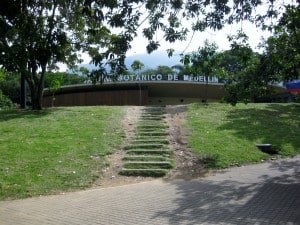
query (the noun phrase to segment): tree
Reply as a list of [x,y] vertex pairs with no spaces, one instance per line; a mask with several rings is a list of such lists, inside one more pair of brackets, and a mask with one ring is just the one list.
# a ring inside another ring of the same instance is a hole
[[7,76],[7,75],[6,71],[2,68],[0,68],[0,111],[3,108],[11,107],[12,106],[12,102],[11,99],[4,94],[3,95],[2,89],[2,85],[1,85],[5,80]]
[[138,72],[142,70],[144,68],[144,64],[140,61],[138,60],[137,60],[133,61],[133,63],[131,64],[131,68],[132,68],[134,72]]
[[63,81],[64,73],[53,73],[51,74],[47,74],[46,79],[46,80],[48,84],[49,91],[52,93],[52,104],[51,102],[52,107],[54,106],[55,98],[55,94],[58,89],[62,86]]
[[156,74],[166,75],[173,74],[174,74],[174,70],[173,72],[172,68],[169,67],[164,65],[161,65],[157,66],[156,70]]
[[[63,86],[79,84],[83,84],[86,81],[87,77],[87,76],[81,73],[79,74],[81,75],[77,74],[64,72],[48,72],[46,73],[45,82],[45,88],[50,88],[51,86],[51,82],[56,79],[59,78],[60,85]],[[79,73],[79,71],[75,71],[78,73]]]
[[172,68],[169,67],[164,65],[160,65],[158,66],[154,69],[148,69],[142,72],[142,74],[151,75],[158,75],[156,74],[165,75],[173,74],[175,73]]
[[287,5],[289,6],[285,6],[285,12],[284,12],[276,25],[271,27],[274,31],[273,35],[265,42],[263,46],[266,50],[261,55],[254,53],[248,44],[246,36],[241,32],[231,38],[231,49],[222,53],[222,58],[220,63],[222,75],[227,80],[225,87],[228,93],[225,100],[229,102],[233,105],[240,101],[247,102],[259,101],[260,98],[274,93],[274,84],[280,82],[295,79],[300,77],[300,31],[300,26],[299,22],[300,18],[300,10],[299,5],[295,6]]
[[264,62],[264,73],[271,76],[278,81],[286,81],[296,79],[300,77],[300,15],[300,6],[299,4],[296,6],[291,6],[289,5],[285,7],[285,11],[282,16],[274,27],[274,32],[272,36],[265,42]]
[[0,68],[0,82],[2,82],[6,79],[5,78],[7,75],[4,69],[2,68]]
[[126,32],[119,35],[111,33],[103,22],[105,21],[115,27],[122,26],[129,29],[133,20],[129,12],[125,12],[125,18],[129,25],[118,24],[118,18],[114,15],[119,15],[120,6],[115,2],[109,1],[88,1],[80,0],[76,1],[72,0],[60,1],[62,0],[36,1],[25,0],[19,1],[10,0],[1,2],[0,13],[0,51],[1,53],[0,64],[9,71],[18,73],[25,78],[30,90],[32,109],[42,109],[41,102],[43,91],[45,76],[47,69],[56,67],[54,65],[59,62],[74,66],[76,62],[80,62],[79,51],[88,52],[92,57],[92,62],[100,67],[99,70],[103,69],[102,60],[109,59],[112,70],[121,71],[124,67],[124,62],[125,53],[129,48],[127,38],[131,39]]
[[197,1],[183,0],[162,1],[152,0],[119,1],[113,0],[46,0],[42,1],[22,0],[18,1],[12,0],[1,1],[0,12],[0,55],[1,53],[0,64],[10,72],[18,73],[25,79],[30,89],[31,100],[33,109],[42,109],[41,102],[46,72],[59,62],[72,66],[80,60],[80,52],[88,52],[92,59],[91,63],[96,65],[98,69],[91,72],[90,76],[93,81],[102,80],[107,75],[106,64],[110,65],[110,73],[117,75],[127,71],[124,61],[126,52],[131,48],[130,43],[137,34],[137,30],[145,20],[149,23],[143,30],[143,35],[150,41],[146,48],[149,53],[157,49],[160,41],[155,41],[156,32],[163,31],[164,39],[170,42],[186,39],[189,29],[181,24],[184,19],[192,21],[190,31],[203,31],[207,28],[220,29],[227,23],[231,23],[242,20],[253,20],[255,15],[253,13],[256,7],[263,3],[259,0],[213,1],[201,0]]
[[248,37],[242,32],[240,32],[236,35],[234,35],[228,38],[231,42],[231,49],[220,53],[218,65],[218,75],[225,80],[225,88],[227,92],[227,96],[225,98],[226,101],[234,105],[238,102],[243,102],[245,103],[258,101],[260,98],[269,94],[272,92],[272,87],[271,85],[274,81],[272,76],[269,76],[263,72],[264,59],[263,56],[256,53],[252,50],[248,43]]
[[[66,33],[70,24],[66,24],[63,14],[68,12],[70,7],[70,2],[54,1],[51,3],[47,1],[16,1],[10,0],[1,3],[0,18],[0,30],[2,35],[0,39],[0,47],[1,55],[0,64],[4,66],[8,71],[16,72],[25,78],[30,89],[32,109],[41,109],[41,103],[45,74],[48,66],[57,62],[67,62],[74,61],[74,53],[72,53],[75,47],[71,45]],[[64,7],[65,12],[62,11]]]
[[204,101],[206,102],[207,100],[207,93],[208,79],[216,74],[217,67],[216,67],[218,60],[217,55],[218,57],[217,50],[218,48],[215,43],[209,43],[208,40],[205,40],[204,47],[198,49],[198,51],[193,52],[190,54],[182,55],[182,57],[181,61],[185,66],[188,73],[194,76],[203,75],[205,76],[206,86],[205,94],[204,98],[205,97]]
[[[143,67],[144,69],[144,64],[140,61],[139,60],[135,60],[131,65],[131,69],[132,68],[134,72],[139,73],[142,69]],[[141,85],[139,82],[139,104],[142,105],[142,94]]]
[[2,81],[0,77],[0,91],[6,96],[13,102],[16,103],[20,103],[20,77],[14,74],[10,74],[6,72],[5,71],[0,69],[0,75],[2,72],[6,75],[4,75]]

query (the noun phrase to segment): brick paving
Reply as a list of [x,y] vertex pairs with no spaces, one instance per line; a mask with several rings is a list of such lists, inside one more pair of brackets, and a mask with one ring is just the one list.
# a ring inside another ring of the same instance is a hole
[[199,224],[209,225],[214,224],[243,224],[293,225],[300,224],[300,156],[293,158],[269,162],[256,165],[251,165],[220,171],[215,175],[202,179],[187,181],[180,180],[169,182],[158,180],[137,184],[108,188],[101,188],[58,195],[38,197],[29,199],[0,202],[0,224],[7,225],[45,225],[73,225],[116,224],[120,225],[147,224],[157,225],[166,224],[186,224],[190,225]]

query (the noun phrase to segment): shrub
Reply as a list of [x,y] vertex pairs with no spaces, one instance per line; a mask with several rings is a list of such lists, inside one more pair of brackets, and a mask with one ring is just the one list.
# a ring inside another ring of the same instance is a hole
[[5,109],[13,107],[13,103],[12,102],[8,97],[3,94],[1,90],[0,91],[0,109]]
[[300,93],[297,93],[295,96],[296,102],[299,103],[300,103]]

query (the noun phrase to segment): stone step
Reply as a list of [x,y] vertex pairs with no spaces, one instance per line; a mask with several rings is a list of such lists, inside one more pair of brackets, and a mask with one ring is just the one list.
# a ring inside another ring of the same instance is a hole
[[168,159],[167,157],[152,155],[128,155],[123,158],[124,161],[167,161]]
[[127,154],[132,155],[169,155],[173,152],[171,150],[167,149],[129,149],[131,150],[127,150]]
[[165,119],[165,116],[141,116],[140,120],[141,119],[143,121],[147,120],[150,121],[154,121],[152,120],[156,121],[159,121]]
[[136,130],[147,129],[167,129],[168,127],[164,122],[160,121],[146,121],[146,122],[145,124],[143,120],[143,123],[141,123],[136,126]]
[[125,150],[136,149],[159,149],[164,147],[166,145],[162,144],[150,144],[152,143],[148,144],[147,143],[145,144],[132,144],[125,147],[124,148]]
[[169,144],[169,141],[165,139],[152,138],[152,137],[150,138],[148,138],[144,139],[146,138],[137,139],[131,142],[132,145],[141,144]]
[[167,148],[169,141],[166,139],[168,126],[165,120],[165,107],[156,106],[152,107],[145,107],[141,114],[140,119],[135,130],[136,137],[129,145],[124,148],[126,151],[126,155],[123,159],[123,168],[120,173],[121,175],[132,176],[149,176],[158,177],[166,175],[169,169],[173,168],[173,161],[171,161],[169,157],[172,155],[173,151]]
[[158,127],[152,126],[154,127],[137,127],[136,130],[137,132],[142,131],[140,132],[145,131],[146,133],[146,131],[150,132],[151,131],[153,132],[158,131],[163,132],[167,129],[163,127]]
[[153,136],[151,137],[165,136],[169,134],[165,131],[150,132],[140,131],[142,132],[137,132],[137,137],[141,138],[140,137],[142,136],[147,137]]
[[160,169],[170,169],[174,167],[170,161],[128,161],[123,164],[123,166],[124,168],[129,169],[147,169],[151,168]]
[[154,133],[161,132],[166,133],[166,130],[164,129],[160,129],[154,128],[156,129],[137,129],[136,132],[137,134],[142,133]]
[[165,124],[165,121],[163,119],[157,120],[148,120],[145,118],[140,118],[139,123],[138,121],[138,125],[141,124],[152,124],[150,125],[155,124]]
[[121,175],[130,176],[144,176],[157,177],[161,177],[166,175],[168,171],[169,170],[163,169],[128,169],[124,168],[119,172]]
[[138,124],[137,127],[138,131],[140,129],[155,129],[153,128],[160,129],[167,129],[168,127],[166,124],[160,123],[155,124],[151,123],[147,123],[149,124]]
[[166,114],[163,112],[155,111],[157,112],[143,112],[139,115],[144,116],[162,116]]
[[147,107],[142,110],[144,111],[165,111],[165,107],[155,106],[150,106],[152,107]]

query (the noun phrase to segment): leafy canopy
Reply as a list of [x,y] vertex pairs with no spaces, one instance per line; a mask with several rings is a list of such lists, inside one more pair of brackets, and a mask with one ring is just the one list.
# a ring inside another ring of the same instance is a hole
[[[19,74],[26,79],[30,92],[33,109],[42,109],[42,98],[45,76],[46,72],[55,69],[58,63],[65,63],[71,67],[81,61],[81,53],[88,53],[91,57],[91,62],[99,68],[90,74],[93,81],[102,80],[107,74],[107,64],[109,65],[111,74],[117,75],[127,71],[124,62],[126,53],[131,47],[131,43],[136,35],[138,28],[143,27],[143,34],[149,42],[146,48],[149,53],[157,49],[160,44],[156,37],[157,33],[162,32],[165,40],[171,42],[178,40],[185,40],[189,32],[203,31],[207,28],[215,29],[221,29],[225,24],[229,24],[243,20],[256,21],[261,21],[267,17],[276,15],[273,1],[266,3],[271,6],[265,15],[255,15],[255,9],[263,3],[261,0],[165,0],[161,1],[155,0],[133,0],[129,1],[105,0],[45,0],[41,1],[27,0],[16,1],[12,0],[1,1],[0,14],[0,65],[10,72]],[[190,21],[191,27],[187,27],[182,23],[186,20]],[[173,51],[169,50],[169,56]]]

